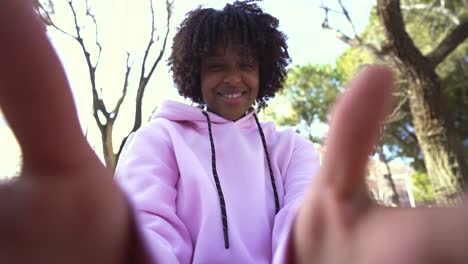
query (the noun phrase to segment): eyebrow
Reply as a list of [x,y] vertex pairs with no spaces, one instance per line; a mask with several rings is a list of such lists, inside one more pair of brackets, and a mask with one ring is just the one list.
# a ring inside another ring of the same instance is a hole
[[208,54],[205,58],[209,59],[214,58],[219,58],[224,56],[224,54]]
[[[207,59],[216,58],[224,57],[225,55],[224,53],[220,53],[216,52],[218,53],[211,53],[207,54],[205,58]],[[245,54],[238,56],[242,59],[246,59],[250,61],[250,60],[255,61],[257,60],[257,58],[251,54]]]

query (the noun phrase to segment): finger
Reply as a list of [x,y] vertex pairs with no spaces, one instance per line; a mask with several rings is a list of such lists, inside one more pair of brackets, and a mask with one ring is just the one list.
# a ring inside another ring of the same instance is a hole
[[40,21],[34,13],[30,1],[4,0],[0,2],[0,71],[0,104],[9,123],[18,140],[23,152],[24,170],[48,170],[70,165],[78,165],[92,153],[86,143],[81,131],[66,77],[59,61],[44,31]]
[[393,84],[393,76],[391,71],[387,68],[383,66],[370,66],[359,73],[349,86],[347,91],[339,101],[335,107],[332,116],[330,131],[326,141],[326,151],[324,158],[320,176],[325,182],[330,184],[332,190],[334,190],[339,197],[347,198],[354,195],[358,192],[367,195],[363,189],[364,183],[365,168],[372,148],[378,136],[380,125],[387,113],[390,103]]

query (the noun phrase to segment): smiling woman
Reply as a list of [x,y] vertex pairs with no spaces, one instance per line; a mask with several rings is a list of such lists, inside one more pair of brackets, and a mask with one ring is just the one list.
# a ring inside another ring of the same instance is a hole
[[172,71],[175,85],[180,95],[190,100],[192,105],[165,100],[158,108],[150,123],[130,136],[123,151],[116,169],[116,178],[132,201],[147,243],[157,263],[284,263],[288,247],[287,239],[298,207],[307,187],[318,168],[318,156],[311,143],[290,129],[279,129],[271,122],[259,122],[255,108],[266,107],[266,102],[282,89],[288,65],[290,61],[285,36],[278,28],[279,20],[265,12],[253,1],[237,1],[220,9],[199,7],[188,13],[176,32],[168,65]]
[[201,87],[202,97],[208,108],[208,110],[233,121],[237,120],[246,114],[247,110],[252,106],[258,96],[259,86],[259,67],[255,57],[243,56],[239,47],[228,47],[224,48],[225,45],[220,45],[214,49],[213,53],[202,59],[201,66]]
[[[233,12],[229,17],[221,11],[210,8],[197,8],[189,12],[187,16],[181,23],[175,36],[171,54],[168,60],[168,65],[173,74],[174,83],[180,95],[197,104],[204,105],[208,103],[203,98],[200,79],[205,77],[205,73],[216,72],[212,75],[219,82],[221,77],[232,84],[231,77],[235,83],[242,79],[246,80],[257,79],[258,91],[254,100],[259,108],[266,106],[267,101],[283,88],[283,82],[286,76],[287,67],[291,61],[288,51],[288,47],[285,34],[278,30],[279,22],[277,18],[263,13],[256,14],[257,10],[252,9],[248,4],[243,7],[233,8],[234,5],[226,5],[225,12]],[[215,67],[208,72],[206,67],[208,64]],[[201,71],[206,71],[202,76]],[[243,114],[233,117],[238,118]],[[249,13],[248,17],[244,12]]]

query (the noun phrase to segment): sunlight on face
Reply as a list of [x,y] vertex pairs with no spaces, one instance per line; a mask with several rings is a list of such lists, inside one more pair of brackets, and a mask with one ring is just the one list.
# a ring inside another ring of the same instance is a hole
[[202,96],[208,108],[208,110],[230,120],[234,121],[242,117],[253,104],[258,95],[259,85],[259,67],[257,61],[250,56],[242,56],[238,47],[229,47],[227,48],[216,49],[208,57],[203,59],[201,65],[201,82]]

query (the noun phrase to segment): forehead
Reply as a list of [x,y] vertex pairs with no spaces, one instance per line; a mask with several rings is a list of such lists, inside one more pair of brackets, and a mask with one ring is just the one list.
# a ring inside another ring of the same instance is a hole
[[217,45],[210,49],[209,51],[206,55],[207,58],[226,57],[237,57],[250,60],[252,59],[256,59],[256,54],[250,49],[246,47],[242,47],[239,45],[228,45],[230,46],[222,45]]

